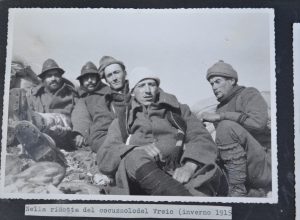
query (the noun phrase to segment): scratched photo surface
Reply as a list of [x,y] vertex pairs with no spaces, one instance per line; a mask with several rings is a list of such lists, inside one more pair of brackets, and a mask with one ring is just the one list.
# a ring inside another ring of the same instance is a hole
[[150,201],[248,202],[255,203],[277,203],[277,168],[274,24],[274,11],[270,9],[68,9],[29,9],[9,9],[8,34],[2,133],[1,172],[1,189],[0,194],[2,198],[43,199]]

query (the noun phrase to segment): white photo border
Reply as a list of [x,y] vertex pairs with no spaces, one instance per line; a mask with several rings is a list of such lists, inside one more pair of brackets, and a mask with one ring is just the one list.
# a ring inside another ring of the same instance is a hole
[[[4,94],[3,110],[2,131],[1,173],[0,194],[0,198],[13,199],[21,199],[66,200],[88,200],[111,201],[133,201],[156,202],[184,202],[233,203],[278,203],[278,175],[277,168],[278,164],[277,157],[277,142],[276,93],[275,54],[274,8],[265,8],[259,9],[253,8],[231,9],[227,8],[185,9],[104,9],[94,9],[74,8],[70,9],[54,8],[47,8],[43,9],[33,8],[10,8],[9,12],[7,50],[5,78],[4,87],[5,85]],[[207,13],[254,13],[261,12],[269,14],[270,56],[270,80],[271,108],[271,120],[272,162],[272,195],[268,198],[256,198],[246,197],[242,198],[222,197],[209,197],[157,196],[142,196],[106,195],[88,195],[66,194],[42,194],[6,193],[4,185],[5,175],[6,151],[8,114],[9,89],[12,55],[12,40],[14,32],[13,26],[14,22],[14,13],[22,10],[55,10],[59,11],[68,10],[87,10],[124,10],[130,12],[138,10],[145,12],[160,10],[171,10],[180,12]]]

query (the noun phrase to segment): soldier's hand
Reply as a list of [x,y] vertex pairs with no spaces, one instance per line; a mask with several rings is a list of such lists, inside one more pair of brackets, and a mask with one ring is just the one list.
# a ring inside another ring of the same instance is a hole
[[204,112],[200,115],[200,119],[201,118],[203,122],[214,122],[219,121],[221,120],[221,116],[220,115],[215,113]]
[[62,137],[66,135],[67,133],[71,131],[71,128],[69,127],[64,127],[60,125],[53,125],[55,126],[51,126],[49,129],[50,132],[60,137]]
[[191,178],[195,171],[197,167],[197,165],[195,163],[191,162],[187,162],[181,167],[176,169],[173,175],[173,178],[179,182],[181,183],[185,183],[189,181],[190,177]]
[[154,143],[153,143],[151,144],[150,144],[142,146],[135,148],[135,150],[141,149],[146,151],[147,154],[152,157],[156,160],[159,160],[160,158],[160,150],[156,147]]
[[78,134],[77,136],[76,134],[75,141],[74,139],[76,147],[80,148],[83,147],[84,143],[85,145],[85,139],[82,135]]

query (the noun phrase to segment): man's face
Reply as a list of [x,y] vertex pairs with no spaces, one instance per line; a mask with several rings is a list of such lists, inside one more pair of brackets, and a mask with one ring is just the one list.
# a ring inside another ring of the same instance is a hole
[[91,73],[93,74],[88,74],[82,77],[81,79],[81,83],[84,88],[88,91],[93,91],[96,87],[97,83],[99,82],[99,78],[98,74],[97,74]]
[[58,90],[62,85],[62,75],[59,71],[54,69],[55,70],[50,70],[45,73],[43,78],[42,80],[45,87],[45,88],[51,92],[54,92]]
[[119,64],[111,64],[104,69],[104,74],[106,81],[113,90],[120,90],[124,87],[125,83],[126,71],[125,72]]
[[232,89],[233,89],[235,80],[231,78],[227,78],[229,79],[219,76],[214,76],[209,79],[209,81],[212,87],[214,93],[218,100],[220,100],[226,97]]
[[147,106],[154,102],[156,98],[158,91],[158,87],[157,82],[153,79],[145,79],[141,81],[134,87],[133,94],[138,102],[143,105]]

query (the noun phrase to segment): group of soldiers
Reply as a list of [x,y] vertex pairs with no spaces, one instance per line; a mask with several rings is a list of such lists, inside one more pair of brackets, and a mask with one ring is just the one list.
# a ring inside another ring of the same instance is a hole
[[[71,150],[86,147],[96,154],[98,170],[112,179],[110,194],[186,196],[249,196],[258,194],[252,192],[261,192],[260,196],[265,196],[271,189],[271,135],[268,120],[268,105],[257,89],[238,85],[238,75],[231,65],[220,60],[207,70],[206,80],[210,83],[219,104],[215,113],[204,112],[197,118],[187,105],[180,103],[175,96],[164,91],[160,86],[160,78],[158,74],[146,68],[135,68],[129,75],[123,62],[109,56],[105,56],[100,59],[99,69],[92,62],[88,62],[81,68],[81,74],[76,78],[80,83],[79,89],[75,89],[72,83],[63,77],[64,71],[53,59],[46,60],[39,75],[42,82],[26,91],[22,89],[10,89],[8,136],[8,146],[18,141],[34,161],[55,161],[66,167],[66,161],[60,149]],[[205,127],[204,122],[212,122],[216,129],[215,142]]]

